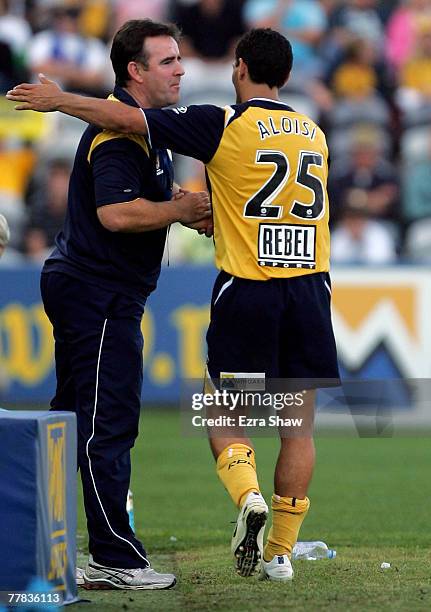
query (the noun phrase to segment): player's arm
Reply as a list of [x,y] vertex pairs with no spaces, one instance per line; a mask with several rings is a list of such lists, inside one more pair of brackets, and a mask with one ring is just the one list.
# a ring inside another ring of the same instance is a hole
[[144,115],[141,110],[119,102],[87,97],[65,92],[54,82],[48,79],[43,75],[39,75],[40,83],[36,84],[23,83],[8,92],[6,98],[21,103],[16,106],[16,110],[33,110],[41,112],[59,111],[69,115],[75,116],[85,121],[117,132],[147,134],[147,127]]
[[100,222],[108,231],[116,232],[137,233],[159,229],[167,226],[174,222],[195,223],[211,217],[211,209],[207,192],[190,192],[180,198],[162,202],[153,202],[142,197],[130,202],[115,203],[97,207],[97,214]]

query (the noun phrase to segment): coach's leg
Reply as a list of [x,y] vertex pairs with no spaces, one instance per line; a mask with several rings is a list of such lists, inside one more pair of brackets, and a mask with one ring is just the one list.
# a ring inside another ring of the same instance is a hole
[[[130,476],[130,451],[138,432],[142,375],[142,338],[140,327],[143,306],[129,299],[56,273],[50,273],[41,285],[45,308],[56,329],[56,340],[60,340],[66,345],[61,354],[68,358],[58,363],[62,374],[53,407],[67,409],[75,402],[78,431],[78,462],[80,467],[89,536],[89,548],[96,562],[113,567],[131,568],[146,567],[147,562],[145,549],[130,528],[126,506],[126,499]],[[65,394],[63,388],[71,386],[61,382],[73,380],[74,396]]]
[[[126,502],[131,470],[130,451],[137,435],[140,411],[140,394],[142,378],[142,342],[139,307],[129,303],[127,299],[121,296],[101,327],[96,370],[93,380],[93,404],[81,405],[79,422],[81,426],[80,445],[81,470],[89,536],[89,549],[97,563],[110,567],[133,568],[145,567],[148,563],[146,551],[129,526]],[[78,390],[83,401],[88,381],[81,374]]]
[[56,389],[55,394],[50,403],[51,410],[70,411],[76,412],[77,401],[75,383],[71,371],[70,348],[61,325],[58,324],[58,320],[63,308],[61,292],[55,282],[59,275],[42,274],[40,284],[41,294],[44,306],[45,312],[48,317],[53,328],[55,359],[56,383]]
[[264,552],[264,561],[270,561],[274,556],[287,554],[290,558],[294,546],[297,540],[302,523],[306,516],[310,505],[307,493],[313,472],[315,460],[315,450],[312,432],[314,414],[315,392],[308,391],[306,401],[301,412],[304,416],[304,424],[300,431],[280,431],[281,446],[274,474],[274,493],[272,497],[272,507],[273,517],[272,526],[269,532]]

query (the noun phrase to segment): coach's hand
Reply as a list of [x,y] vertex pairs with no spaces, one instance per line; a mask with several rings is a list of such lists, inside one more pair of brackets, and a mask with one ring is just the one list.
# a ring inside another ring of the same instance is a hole
[[194,223],[211,217],[212,213],[209,197],[207,192],[180,192],[175,195],[172,201],[177,208],[178,216],[178,221],[187,224]]
[[213,221],[212,217],[208,217],[193,223],[183,223],[184,226],[197,231],[200,234],[209,237],[213,236]]
[[17,110],[33,110],[43,112],[48,112],[57,110],[59,104],[63,93],[61,89],[55,82],[48,79],[43,74],[39,74],[40,84],[34,83],[33,84],[25,83],[16,86],[5,95],[7,99],[22,103],[14,107]]

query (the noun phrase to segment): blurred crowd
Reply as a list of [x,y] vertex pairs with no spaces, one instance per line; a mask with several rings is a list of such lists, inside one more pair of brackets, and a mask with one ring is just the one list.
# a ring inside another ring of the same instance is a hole
[[[290,81],[282,91],[282,101],[317,120],[327,135],[331,158],[329,186],[332,234],[332,260],[336,263],[386,264],[401,261],[431,263],[431,0],[63,0],[0,0],[0,212],[8,218],[11,229],[11,245],[2,261],[2,265],[33,261],[39,265],[51,248],[66,211],[68,182],[74,153],[84,126],[81,121],[57,114],[14,113],[13,106],[2,95],[17,82],[36,80],[39,71],[61,83],[66,89],[104,97],[114,86],[109,56],[111,36],[126,19],[141,18],[175,21],[183,31],[181,50],[187,75],[183,79],[181,104],[200,103],[227,104],[235,102],[230,80],[233,49],[239,37],[251,27],[272,27],[284,33],[293,45],[294,67]],[[212,257],[212,242],[176,225],[169,234],[169,262],[207,263]],[[198,161],[177,157],[177,181],[190,190],[204,186],[204,172]]]

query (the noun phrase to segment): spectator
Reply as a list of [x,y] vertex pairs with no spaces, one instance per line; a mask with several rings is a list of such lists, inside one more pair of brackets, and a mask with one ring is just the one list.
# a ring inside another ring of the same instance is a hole
[[342,215],[345,204],[352,201],[357,205],[359,201],[370,216],[375,218],[396,221],[398,217],[399,184],[396,171],[389,161],[382,158],[380,144],[375,131],[371,128],[358,130],[353,136],[352,151],[351,159],[339,161],[331,170],[330,174],[329,189],[332,221],[339,219]]
[[206,61],[232,62],[233,50],[238,38],[244,33],[245,27],[242,18],[242,8],[243,0],[200,0],[193,4],[185,4],[177,0],[173,5],[172,18],[182,28],[183,37],[181,45],[181,52],[184,57],[194,57]]
[[418,32],[423,21],[431,17],[431,0],[405,0],[400,7],[395,10],[388,22],[387,27],[385,50],[386,57],[394,71],[398,72],[410,57],[412,52],[415,48]]
[[399,5],[407,0],[379,0],[376,8],[381,19],[385,26],[385,27],[392,15]]
[[24,232],[22,248],[27,263],[32,263],[39,264],[41,268],[42,265],[52,249],[48,243],[45,231],[41,228],[28,226]]
[[271,27],[280,31],[291,41],[295,61],[292,73],[292,86],[302,89],[304,77],[318,76],[321,71],[321,62],[317,53],[317,49],[326,28],[326,15],[319,2],[312,0],[247,0],[244,9],[245,22],[251,27]]
[[[431,144],[428,145],[428,151],[418,159],[411,161],[408,159],[403,171],[403,187],[402,210],[402,216],[405,221],[409,223],[424,218],[431,217]],[[431,132],[428,128],[428,137],[431,143]]]
[[29,49],[29,61],[31,69],[35,75],[41,71],[47,76],[60,80],[67,87],[73,90],[103,95],[108,85],[107,74],[112,74],[108,67],[108,52],[103,43],[94,38],[84,38],[79,31],[79,20],[80,10],[78,6],[58,5],[51,9],[52,26],[34,36]]
[[330,61],[336,60],[351,43],[357,39],[365,39],[375,46],[379,54],[383,52],[384,28],[381,18],[377,9],[377,0],[348,0],[331,13],[328,27],[329,33],[325,42],[325,47],[322,52],[326,59]]
[[109,41],[111,34],[112,11],[111,0],[84,0],[79,22],[81,32],[84,36],[97,38],[105,42]]
[[414,221],[407,230],[406,235],[404,254],[410,263],[431,265],[431,217],[427,217],[418,221]]
[[145,0],[144,4],[142,0],[114,0],[113,3],[114,17],[115,21],[114,28],[117,29],[124,23],[129,20],[134,19],[149,18],[156,21],[162,21],[166,20],[168,12],[168,6],[171,0]]
[[[61,159],[54,159],[49,164],[46,173],[36,186],[33,192],[28,199],[29,203],[29,224],[26,233],[27,244],[32,243],[42,244],[44,249],[53,246],[55,238],[59,230],[62,228],[67,208],[68,190],[71,168],[70,161]],[[44,235],[44,241],[39,234]],[[33,234],[28,232],[33,229]],[[32,249],[33,252],[38,249]]]
[[342,57],[330,69],[326,78],[326,81],[333,93],[338,98],[370,98],[380,94],[387,97],[388,91],[384,65],[380,60],[375,47],[368,39],[362,39],[358,38],[352,40],[347,47]]
[[404,254],[411,263],[431,265],[431,216],[423,219],[413,222],[409,227],[406,233],[405,246]]
[[22,72],[26,63],[26,49],[29,43],[32,33],[29,25],[24,18],[11,13],[9,0],[0,0],[0,41],[7,44],[10,48],[12,54],[13,64],[16,71]]
[[24,203],[24,197],[28,182],[30,176],[35,162],[35,155],[33,150],[29,147],[13,146],[6,141],[3,141],[0,136],[0,213],[4,214],[7,218],[10,226],[11,234],[11,238],[10,247],[18,248],[21,243],[22,233],[26,220],[26,211]]
[[393,263],[396,259],[395,241],[391,233],[385,225],[378,221],[370,218],[367,207],[360,199],[356,202],[352,192],[350,199],[345,206],[339,223],[332,233],[331,242],[331,258],[333,263],[354,264],[384,264]]
[[429,21],[423,23],[417,35],[416,51],[411,59],[407,61],[401,71],[400,80],[400,86],[397,95],[398,102],[402,110],[407,114],[420,108],[426,106],[431,106],[431,16]]
[[15,76],[14,71],[12,54],[10,48],[8,44],[0,40],[0,93],[6,93],[15,83]]

